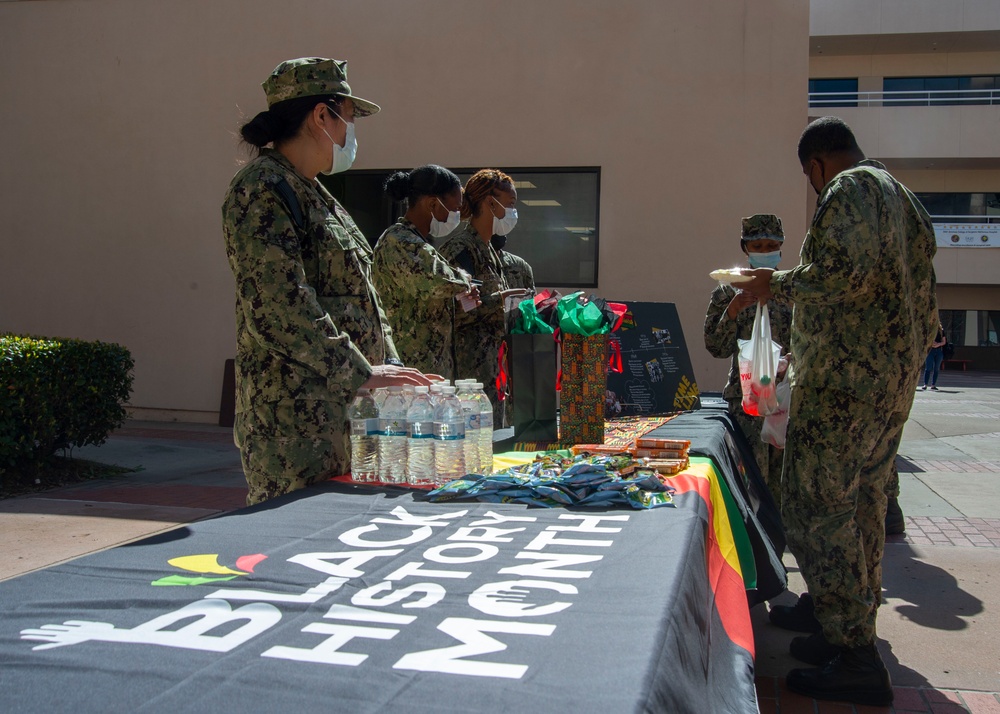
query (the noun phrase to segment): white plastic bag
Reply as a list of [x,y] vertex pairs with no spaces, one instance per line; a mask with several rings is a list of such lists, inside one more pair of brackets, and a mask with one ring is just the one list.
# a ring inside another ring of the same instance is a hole
[[744,412],[752,416],[767,416],[777,411],[776,380],[777,364],[780,356],[781,346],[772,341],[768,310],[758,302],[750,341],[740,341],[740,372],[743,395],[742,405]]
[[790,385],[788,377],[777,384],[776,391],[778,406],[778,411],[765,417],[761,430],[761,440],[779,449],[784,448],[789,415],[788,411],[790,399]]

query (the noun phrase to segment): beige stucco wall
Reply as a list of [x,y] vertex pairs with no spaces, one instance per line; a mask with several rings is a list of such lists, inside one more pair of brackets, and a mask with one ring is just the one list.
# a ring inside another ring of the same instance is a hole
[[894,175],[915,191],[921,192],[968,193],[1000,191],[1000,168],[990,170],[930,170],[902,169],[894,171]]
[[234,353],[233,285],[221,238],[220,204],[239,157],[233,134],[242,120],[265,108],[259,83],[284,58],[318,55],[348,59],[355,91],[385,107],[379,116],[359,122],[358,168],[408,167],[430,162],[456,166],[602,166],[599,293],[612,298],[677,302],[701,387],[720,391],[727,365],[708,357],[701,344],[702,315],[712,288],[707,272],[738,261],[740,216],[773,211],[785,220],[789,257],[796,255],[806,223],[801,208],[806,187],[793,152],[806,115],[808,5],[780,0],[686,2],[682,0],[512,0],[502,4],[473,0],[286,1],[252,0],[62,0],[55,2],[0,2],[0,125],[6,154],[0,165],[0,272],[0,330],[117,341],[129,347],[137,361],[133,406],[150,416],[213,421],[219,405],[224,360]]
[[[999,192],[1000,184],[1000,109],[996,106],[874,106],[810,108],[810,115],[827,113],[839,116],[849,123],[866,153],[887,163],[897,177],[915,192]],[[912,17],[903,18],[901,1],[811,0],[813,40],[818,36],[916,32],[933,33],[993,30],[1000,26],[1000,2],[983,3],[976,0],[923,0],[905,3]],[[859,91],[881,92],[883,77],[913,76],[1000,75],[1000,41],[994,51],[961,51],[810,55],[810,78],[858,78]],[[996,293],[982,287],[1000,282],[1000,248],[969,249],[941,247],[934,261],[938,280],[943,286],[971,286],[962,295],[978,309],[1000,309]],[[954,293],[940,292],[941,300]]]
[[[945,159],[979,160],[989,158],[1000,160],[1000,129],[997,124],[1000,111],[996,106],[930,106],[922,107],[892,106],[859,107],[832,107],[824,111],[842,117],[855,131],[860,143],[863,137],[866,153],[886,159],[926,159],[930,161]],[[820,108],[812,108],[813,113],[821,112]]]
[[980,31],[1000,29],[1000,4],[993,0],[811,0],[810,32],[812,36],[923,33]]
[[[977,287],[963,286],[943,286],[938,288],[938,305],[940,309],[963,310],[969,310],[1000,309],[1000,286],[981,286]],[[991,307],[984,307],[984,302],[988,303]]]
[[[949,52],[851,55],[814,54],[810,58],[810,78],[859,77],[859,91],[882,91],[881,81],[882,77],[987,75],[1000,73],[1000,51],[990,52]],[[860,88],[861,78],[867,79],[872,78],[877,80],[876,86],[869,90]]]

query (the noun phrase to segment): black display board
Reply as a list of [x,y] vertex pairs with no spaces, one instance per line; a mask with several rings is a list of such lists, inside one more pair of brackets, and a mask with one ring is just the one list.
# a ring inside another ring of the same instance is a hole
[[605,410],[606,418],[642,415],[655,415],[700,408],[699,393],[675,303],[627,302],[629,309],[620,328],[610,336],[621,347],[622,373],[608,373]]

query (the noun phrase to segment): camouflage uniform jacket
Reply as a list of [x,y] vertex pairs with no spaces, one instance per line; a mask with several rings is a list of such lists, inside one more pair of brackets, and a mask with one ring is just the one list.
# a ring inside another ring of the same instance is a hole
[[[291,398],[347,402],[372,373],[371,365],[397,357],[390,330],[371,281],[371,248],[343,207],[318,182],[306,180],[278,151],[265,150],[234,176],[222,207],[227,256],[236,281],[237,379],[236,411],[246,411],[257,401],[270,402]],[[298,228],[291,208],[276,188],[283,179],[298,200],[302,226]]]
[[[726,309],[736,293],[733,287],[724,284],[716,287],[712,294],[705,321],[704,338],[706,349],[715,358],[731,358],[731,363],[728,381],[723,392],[723,398],[727,400],[742,399],[742,390],[740,382],[738,340],[750,340],[756,313],[755,307],[751,306],[739,312],[734,320],[728,317]],[[781,345],[783,354],[789,351],[792,314],[792,305],[782,298],[774,298],[767,305],[773,341]]]
[[[495,382],[499,372],[498,353],[506,332],[502,291],[507,289],[500,258],[492,246],[482,240],[470,224],[466,224],[441,246],[440,252],[453,265],[463,269],[483,284],[479,288],[482,305],[466,314],[462,309],[455,312],[455,334],[456,378],[476,378],[484,383],[484,390],[494,404],[496,416],[497,400]],[[499,429],[500,420],[494,422]]]
[[468,276],[452,267],[435,248],[425,241],[411,221],[401,218],[383,233],[376,245],[374,253],[374,280],[393,330],[393,338],[404,364],[426,372],[440,374],[451,379],[454,371],[452,347],[453,321],[456,308],[455,297],[471,288]]
[[509,289],[522,288],[534,291],[535,287],[533,276],[533,271],[529,263],[521,257],[504,250],[499,252],[503,269],[504,278]]
[[791,348],[796,363],[792,385],[841,390],[857,400],[883,408],[904,398],[911,399],[918,373],[937,326],[933,258],[937,248],[932,223],[921,203],[878,162],[866,160],[836,176],[822,191],[812,223],[801,250],[799,267],[774,273],[769,284],[773,293],[794,301]]

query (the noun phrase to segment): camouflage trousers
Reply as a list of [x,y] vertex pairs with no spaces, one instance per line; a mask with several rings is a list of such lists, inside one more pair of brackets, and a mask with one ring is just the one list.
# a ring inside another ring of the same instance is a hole
[[857,646],[874,643],[877,608],[881,601],[882,560],[884,551],[887,490],[895,472],[894,462],[913,397],[912,390],[896,404],[873,406],[836,390],[795,387],[792,391],[781,488],[781,510],[789,547],[796,559],[815,604],[815,611],[827,641],[837,645]]
[[252,505],[348,472],[350,468],[350,445],[345,406],[330,401],[289,399],[276,402],[255,404],[252,409],[236,413],[234,429],[236,445],[240,448],[243,467],[248,486],[247,505]]
[[764,421],[764,417],[754,417],[747,414],[743,411],[741,399],[728,400],[729,407],[728,411],[740,427],[747,439],[753,452],[759,471],[776,504],[780,502],[781,494],[780,488],[782,472],[783,451],[761,440],[761,431]]

